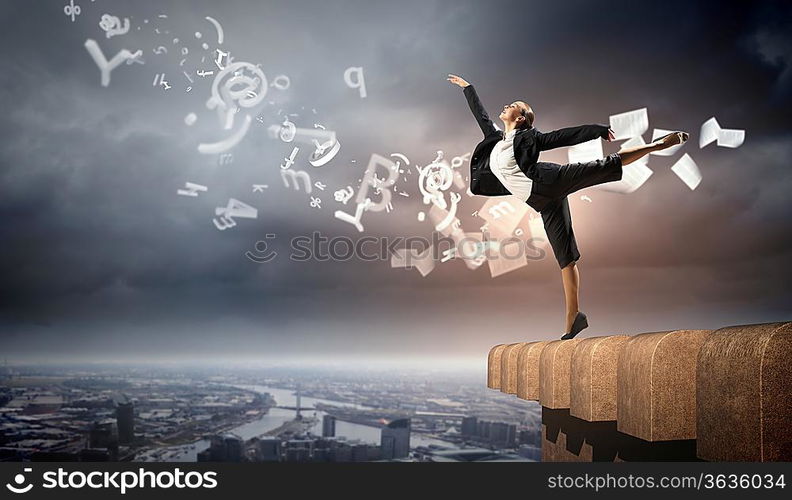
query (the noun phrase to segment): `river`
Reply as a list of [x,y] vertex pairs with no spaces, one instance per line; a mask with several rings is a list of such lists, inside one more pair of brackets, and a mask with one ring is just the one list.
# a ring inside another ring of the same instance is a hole
[[[255,420],[229,430],[245,440],[261,435],[295,418],[295,411],[272,407],[267,414]],[[362,442],[379,445],[381,428],[366,425],[336,420],[336,436],[342,436],[349,440],[358,440]],[[190,444],[167,448],[167,452],[156,461],[169,462],[196,462],[198,453],[209,447],[209,441],[203,439]],[[262,393],[267,393],[271,394],[279,406],[296,406],[296,395],[291,389],[287,389],[257,385],[233,385],[236,387]],[[364,409],[370,408],[363,405],[309,397],[301,396],[301,407],[314,407],[315,403],[320,403]],[[411,448],[433,444],[450,448],[457,448],[455,444],[445,441],[424,437],[411,432],[410,441]],[[311,432],[320,437],[322,433],[322,419],[326,412],[315,410],[301,410],[304,416],[316,416],[317,422],[315,426],[311,428]]]

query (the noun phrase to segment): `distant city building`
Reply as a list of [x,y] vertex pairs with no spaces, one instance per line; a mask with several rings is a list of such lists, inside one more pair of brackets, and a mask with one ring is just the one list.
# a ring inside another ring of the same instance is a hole
[[505,446],[508,448],[513,448],[517,446],[517,424],[508,424],[507,431]]
[[116,410],[117,424],[119,439],[119,443],[124,444],[131,444],[134,440],[134,404],[130,401],[125,402],[121,402],[117,405]]
[[351,447],[345,444],[338,443],[340,444],[335,449],[331,449],[330,453],[331,461],[336,462],[350,462],[352,458],[352,452]]
[[405,458],[409,456],[411,422],[410,418],[396,419],[383,427],[381,433],[381,455],[383,459]]
[[89,448],[107,448],[118,444],[117,424],[113,421],[96,421],[90,430],[89,439]]
[[322,434],[323,437],[334,437],[335,435],[336,417],[331,415],[324,415],[323,419]]
[[232,433],[213,435],[210,441],[210,447],[198,454],[198,462],[242,462],[244,443],[240,437]]
[[369,460],[368,454],[368,450],[369,446],[365,444],[356,444],[352,446],[351,460],[354,462],[365,462]]
[[258,440],[258,460],[267,462],[270,461],[281,461],[281,457],[282,453],[281,448],[281,439],[278,437],[265,437]]
[[490,425],[489,438],[490,444],[497,447],[502,447],[505,445],[507,430],[507,424],[503,422],[492,422]]
[[312,457],[312,461],[317,462],[327,462],[331,461],[331,450],[328,448],[314,448]]
[[291,448],[286,450],[286,462],[306,462],[310,461],[310,451],[306,448]]
[[95,421],[89,432],[88,448],[101,449],[106,449],[112,461],[117,457],[119,444],[117,424],[112,420],[107,420],[103,421]]
[[523,445],[518,448],[517,454],[521,456],[530,460],[537,461],[541,461],[541,447],[530,445]]
[[519,444],[526,444],[535,446],[540,447],[542,439],[541,436],[541,431],[536,429],[525,429],[519,431],[518,436],[519,436],[518,441]]
[[515,446],[516,430],[516,425],[503,422],[492,422],[490,425],[489,439],[492,446],[508,448]]
[[464,436],[473,436],[477,435],[478,431],[478,421],[477,417],[473,416],[463,417],[462,421],[461,430],[461,434]]
[[244,452],[244,443],[242,439],[238,436],[234,435],[225,435],[225,441],[227,456],[227,461],[232,462],[238,462],[242,461],[243,456]]
[[291,439],[286,442],[286,449],[293,448],[305,448],[310,450],[313,446],[314,441],[310,439]]
[[325,438],[319,438],[314,441],[314,448],[334,449],[341,445],[342,441],[335,437],[329,437]]
[[382,450],[380,446],[375,446],[367,445],[367,460],[371,461],[382,460]]
[[487,421],[478,421],[478,430],[477,435],[484,439],[489,439],[490,435],[490,430],[491,422]]
[[313,442],[314,441],[301,439],[299,440],[290,440],[286,442],[286,462],[305,462],[310,461]]
[[[13,396],[9,390],[5,388],[0,388],[0,407],[6,406],[6,404],[13,400]],[[3,443],[3,434],[4,433],[0,432],[0,443]]]

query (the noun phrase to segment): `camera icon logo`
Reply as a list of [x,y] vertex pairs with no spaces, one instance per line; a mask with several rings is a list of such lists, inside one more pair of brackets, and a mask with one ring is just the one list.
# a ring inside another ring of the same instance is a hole
[[[25,475],[21,473],[15,474],[14,481],[15,485],[8,483],[7,482],[6,486],[11,492],[16,493],[26,493],[33,488],[33,484],[23,485],[26,481]],[[22,469],[25,473],[32,472],[32,468],[26,468]]]

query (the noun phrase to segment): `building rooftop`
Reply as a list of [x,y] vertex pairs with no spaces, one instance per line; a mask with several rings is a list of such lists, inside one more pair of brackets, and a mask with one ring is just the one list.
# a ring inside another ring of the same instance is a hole
[[522,399],[540,402],[542,410],[542,461],[700,460],[719,461],[792,461],[792,408],[788,383],[792,376],[792,321],[731,326],[713,330],[681,330],[495,345],[489,352],[487,386]]

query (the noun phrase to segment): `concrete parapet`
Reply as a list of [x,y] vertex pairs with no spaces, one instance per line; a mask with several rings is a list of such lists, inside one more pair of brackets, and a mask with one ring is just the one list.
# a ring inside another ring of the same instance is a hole
[[617,427],[619,431],[648,441],[696,439],[696,367],[699,348],[711,334],[711,330],[676,330],[667,332],[647,333],[633,336],[624,345],[619,356],[617,390]]
[[595,337],[583,339],[576,347],[572,355],[570,387],[570,415],[589,421],[615,421],[617,417],[617,374],[619,354],[630,337],[623,335],[616,336]]
[[698,355],[697,378],[697,453],[700,458],[715,461],[792,461],[792,352],[792,321],[727,327],[717,330],[704,342]]
[[570,402],[570,376],[572,355],[576,346],[580,343],[581,339],[572,339],[568,340],[557,340],[549,342],[544,348],[540,356],[540,383],[539,400],[542,406],[553,409],[569,408]]

